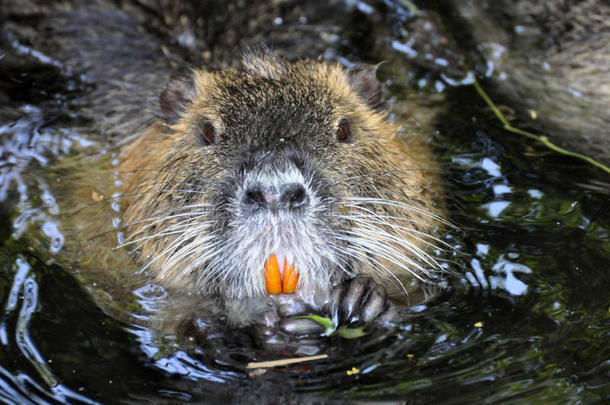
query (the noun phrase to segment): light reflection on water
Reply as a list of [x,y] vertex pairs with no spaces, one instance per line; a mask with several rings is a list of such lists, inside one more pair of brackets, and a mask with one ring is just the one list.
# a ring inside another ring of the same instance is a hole
[[[63,385],[55,375],[52,369],[52,359],[43,356],[37,347],[37,343],[31,334],[31,324],[34,313],[39,309],[38,297],[39,287],[30,265],[22,258],[17,258],[15,264],[17,268],[0,326],[0,340],[5,347],[15,344],[28,363],[36,370],[37,376],[42,378],[43,384],[38,384],[25,375],[13,375],[1,367],[1,372],[5,377],[0,395],[10,402],[19,403],[41,403],[52,398],[59,401],[68,403],[74,401],[79,403],[92,404],[96,403]],[[8,332],[8,322],[17,312],[17,320],[13,331]]]

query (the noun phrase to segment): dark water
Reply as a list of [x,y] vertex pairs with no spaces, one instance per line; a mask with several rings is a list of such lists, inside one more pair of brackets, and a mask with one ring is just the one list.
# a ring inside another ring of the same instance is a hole
[[[450,268],[464,276],[450,280],[450,287],[431,303],[406,310],[404,319],[392,333],[378,332],[353,341],[331,336],[323,344],[330,359],[274,369],[258,377],[249,376],[246,362],[270,357],[247,331],[213,335],[201,346],[156,337],[150,330],[111,318],[95,305],[69,270],[49,261],[38,246],[29,246],[19,237],[26,223],[39,226],[41,245],[52,251],[60,249],[64,242],[55,225],[57,208],[44,173],[51,159],[68,155],[75,145],[87,146],[87,139],[76,131],[61,131],[62,123],[78,121],[79,117],[57,114],[58,107],[87,89],[61,77],[53,66],[41,71],[24,68],[21,83],[2,81],[2,91],[20,94],[11,98],[1,116],[0,196],[3,201],[0,256],[0,292],[2,311],[0,334],[0,397],[6,403],[118,403],[200,402],[215,403],[339,403],[373,400],[383,403],[599,403],[610,398],[610,196],[603,186],[609,176],[587,164],[557,155],[503,130],[471,86],[448,86],[434,66],[416,65],[391,43],[401,41],[410,13],[397,2],[349,3],[358,9],[346,27],[338,53],[348,59],[370,61],[393,58],[384,75],[395,98],[418,97],[442,109],[432,136],[442,163],[449,196],[450,219],[460,230],[449,231],[446,239],[455,249],[444,254]],[[363,37],[355,17],[376,21]],[[151,292],[140,291],[143,303]],[[502,104],[501,95],[491,95]],[[359,372],[348,375],[354,366]]]

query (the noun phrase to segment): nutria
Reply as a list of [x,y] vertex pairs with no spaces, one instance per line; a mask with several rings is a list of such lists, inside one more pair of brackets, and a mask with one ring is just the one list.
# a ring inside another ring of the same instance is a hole
[[[33,20],[36,29],[21,26],[22,17],[10,24],[7,39],[21,53],[27,46],[52,51],[54,65],[65,75],[75,75],[89,86],[72,104],[86,119],[76,124],[93,132],[92,138],[104,145],[90,156],[78,155],[63,159],[54,166],[57,181],[51,184],[63,215],[60,226],[67,243],[56,258],[71,269],[108,312],[120,316],[133,301],[133,291],[153,280],[161,289],[168,308],[154,310],[169,319],[188,318],[183,300],[205,313],[220,314],[233,326],[273,321],[296,312],[329,314],[339,320],[385,321],[394,313],[387,295],[406,298],[412,304],[425,299],[427,284],[441,272],[433,254],[444,211],[435,201],[439,192],[436,166],[427,145],[419,145],[414,135],[408,148],[399,134],[403,125],[390,123],[387,114],[380,111],[381,87],[371,66],[344,66],[307,59],[291,63],[261,48],[246,52],[239,67],[233,62],[176,76],[162,88],[177,58],[130,13],[102,0],[96,4],[47,10],[45,4]],[[266,291],[265,264],[274,255],[294,267],[299,276],[294,294],[271,295]],[[174,330],[162,318],[164,332]]]
[[[294,298],[320,308],[329,304],[347,318],[358,315],[367,322],[389,310],[384,290],[408,295],[418,289],[418,281],[428,280],[440,268],[430,253],[440,221],[440,210],[435,206],[433,178],[422,166],[422,161],[407,150],[396,134],[401,126],[390,124],[386,115],[374,109],[380,101],[381,86],[374,76],[375,68],[361,66],[349,69],[308,60],[289,63],[264,50],[245,53],[242,70],[198,71],[170,80],[159,98],[164,121],[156,123],[120,152],[124,196],[121,200],[125,234],[124,244],[136,251],[136,261],[154,276],[155,281],[169,290],[209,298],[223,308],[230,323],[239,325],[252,322],[270,298],[265,288],[264,262],[273,254],[286,258],[300,275]],[[333,286],[347,283],[333,294]]]

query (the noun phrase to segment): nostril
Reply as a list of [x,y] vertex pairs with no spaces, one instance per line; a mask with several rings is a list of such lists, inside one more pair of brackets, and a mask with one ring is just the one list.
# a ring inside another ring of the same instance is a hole
[[254,187],[247,190],[245,194],[245,198],[244,199],[246,204],[250,205],[265,206],[266,202],[264,194],[262,190],[258,187]]
[[307,193],[305,189],[302,184],[296,183],[291,183],[293,184],[288,184],[282,187],[281,192],[280,201],[288,205],[289,208],[298,208],[302,207],[306,204],[308,200]]
[[293,209],[303,207],[308,201],[308,196],[305,187],[299,183],[291,183],[280,187],[279,193],[274,187],[264,187],[257,185],[247,188],[243,197],[243,204],[252,207],[270,209]]

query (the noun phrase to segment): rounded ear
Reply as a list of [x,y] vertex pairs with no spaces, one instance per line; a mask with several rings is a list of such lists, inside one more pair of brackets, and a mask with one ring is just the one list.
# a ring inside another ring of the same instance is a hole
[[347,73],[351,86],[358,95],[363,98],[369,107],[374,108],[378,108],[382,103],[382,83],[377,80],[376,74],[378,66],[364,65],[357,65],[348,69]]
[[176,123],[185,109],[193,100],[196,94],[194,79],[192,75],[177,75],[172,76],[162,91],[159,100],[160,106],[163,117],[168,124]]

